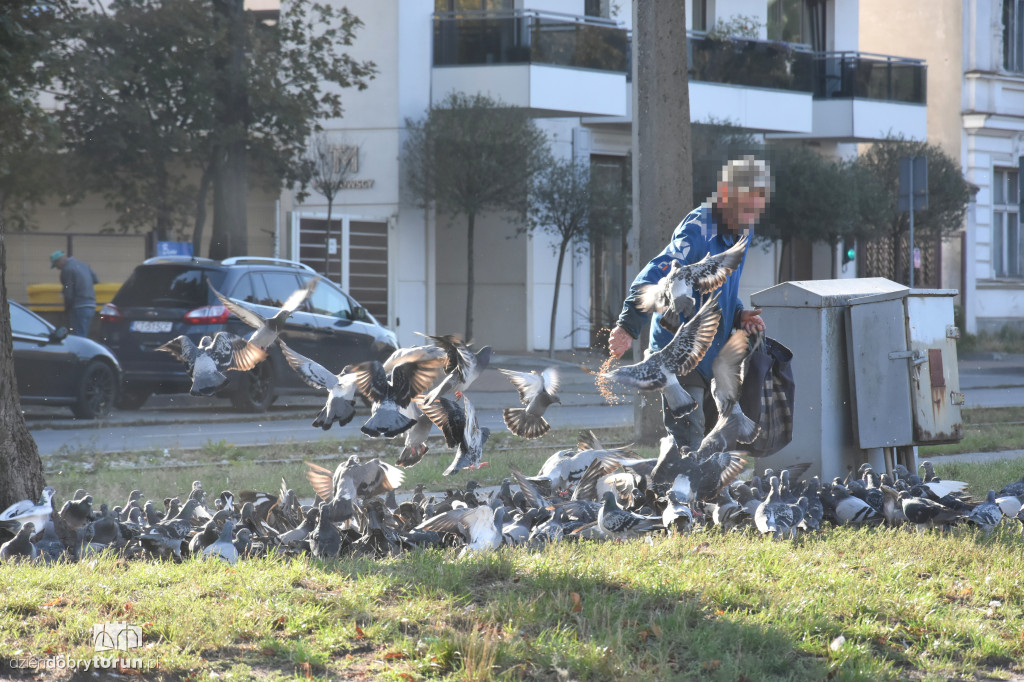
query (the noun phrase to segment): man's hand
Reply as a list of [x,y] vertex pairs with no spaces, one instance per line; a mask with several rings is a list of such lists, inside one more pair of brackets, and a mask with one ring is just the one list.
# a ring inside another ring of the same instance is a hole
[[766,326],[762,318],[760,317],[761,309],[749,310],[745,309],[740,312],[740,327],[749,333],[760,332],[766,331]]
[[631,346],[634,340],[630,333],[620,326],[616,326],[611,331],[609,337],[609,347],[610,355],[615,358],[620,358]]

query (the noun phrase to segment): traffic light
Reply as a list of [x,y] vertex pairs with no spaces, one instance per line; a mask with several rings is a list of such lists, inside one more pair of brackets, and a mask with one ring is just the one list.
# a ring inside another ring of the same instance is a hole
[[856,241],[851,239],[849,240],[844,239],[842,245],[843,252],[842,253],[842,264],[845,265],[856,259]]

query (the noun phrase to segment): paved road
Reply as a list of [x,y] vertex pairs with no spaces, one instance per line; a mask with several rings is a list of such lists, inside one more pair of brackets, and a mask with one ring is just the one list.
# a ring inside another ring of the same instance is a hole
[[[311,421],[323,403],[317,395],[283,396],[266,415],[243,415],[232,411],[227,401],[179,395],[153,397],[140,411],[118,412],[100,423],[73,420],[68,409],[26,407],[26,419],[42,455],[53,455],[65,450],[87,450],[109,452],[171,448],[191,449],[222,441],[238,445],[307,442],[360,436],[359,426],[365,419],[358,415],[350,425],[325,432],[311,427]],[[497,356],[493,365],[523,370],[556,364],[562,372],[562,405],[549,408],[548,419],[556,427],[628,426],[633,423],[632,398],[619,405],[609,405],[596,389],[593,376],[582,370],[581,365],[595,370],[601,357],[581,354],[552,362],[543,357]],[[1024,406],[1024,356],[993,357],[980,355],[960,362],[960,381],[967,407]],[[504,428],[500,410],[518,404],[510,383],[498,371],[487,370],[468,393],[478,410],[481,424],[496,431]]]

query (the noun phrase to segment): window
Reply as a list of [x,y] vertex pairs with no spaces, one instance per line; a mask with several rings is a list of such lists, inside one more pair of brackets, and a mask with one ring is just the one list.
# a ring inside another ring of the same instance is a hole
[[321,281],[310,296],[309,302],[314,313],[342,319],[352,319],[351,310],[351,305],[348,298],[340,291]]
[[49,328],[46,323],[32,314],[14,305],[9,305],[11,325],[12,333],[16,334],[41,337],[48,337],[50,332]]
[[805,4],[805,0],[768,0],[767,9],[767,39],[792,43],[810,43],[809,26],[805,26],[808,20]]
[[1016,72],[1024,72],[1024,0],[1003,0],[1003,66],[1006,70]]
[[258,303],[262,300],[267,298],[262,279],[255,277],[250,274],[245,274],[239,279],[229,297],[249,303]]
[[[300,288],[300,283],[297,277],[291,273],[281,272],[263,272],[262,276],[266,289],[266,297],[256,303],[280,308],[293,292]],[[259,293],[259,288],[254,286],[255,291]],[[305,309],[301,305],[300,310]]]
[[1019,174],[1017,170],[1005,169],[995,169],[993,176],[993,220],[992,257],[993,273],[995,277],[1018,278],[1024,277],[1022,246],[1019,221]]
[[692,29],[695,31],[708,31],[707,20],[707,0],[692,0],[690,15],[692,19]]

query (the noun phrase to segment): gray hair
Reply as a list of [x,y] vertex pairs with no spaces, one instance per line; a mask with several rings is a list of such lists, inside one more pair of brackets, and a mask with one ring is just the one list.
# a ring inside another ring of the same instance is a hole
[[751,155],[747,155],[739,159],[730,160],[722,169],[720,180],[738,191],[749,191],[753,188],[765,188],[771,194],[772,180],[770,168],[766,161],[758,159]]

